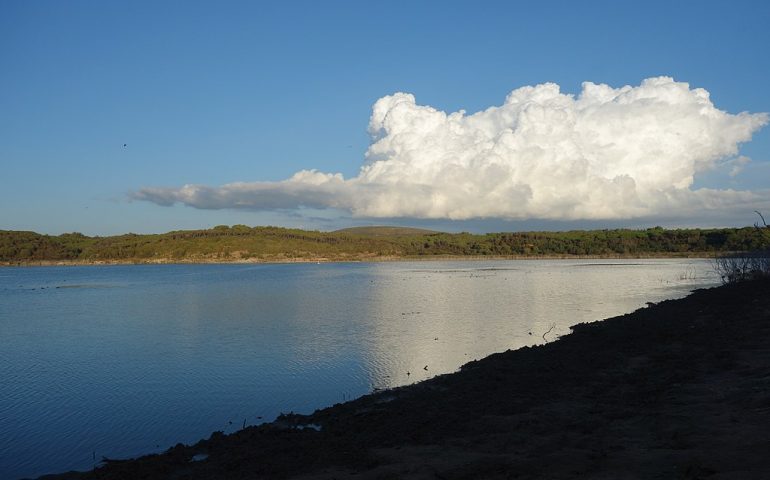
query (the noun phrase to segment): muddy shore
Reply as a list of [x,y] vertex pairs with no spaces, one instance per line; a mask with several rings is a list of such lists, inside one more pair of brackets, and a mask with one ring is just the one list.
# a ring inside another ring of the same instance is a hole
[[770,280],[696,291],[685,299],[668,301],[608,320],[573,327],[573,333],[549,344],[496,354],[465,365],[460,371],[410,386],[379,392],[305,416],[288,414],[271,423],[226,435],[218,433],[192,446],[178,445],[162,454],[126,461],[108,461],[94,471],[41,477],[47,479],[228,479],[281,478],[314,479],[447,479],[476,478],[563,479],[770,479]]

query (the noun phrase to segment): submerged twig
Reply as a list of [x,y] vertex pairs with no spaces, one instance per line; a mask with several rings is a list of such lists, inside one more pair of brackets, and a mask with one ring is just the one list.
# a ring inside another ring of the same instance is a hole
[[554,329],[556,325],[554,324],[552,324],[548,331],[543,334],[542,337],[544,341],[547,341],[545,337]]

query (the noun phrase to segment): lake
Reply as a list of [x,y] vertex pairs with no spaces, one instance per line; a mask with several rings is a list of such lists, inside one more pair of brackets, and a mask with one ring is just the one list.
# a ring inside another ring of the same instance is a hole
[[120,458],[162,451],[179,442],[192,443],[217,430],[228,432],[273,419],[281,412],[307,413],[382,388],[404,385],[458,369],[463,363],[497,352],[550,341],[569,333],[569,326],[630,312],[650,302],[685,296],[691,289],[719,284],[709,260],[670,259],[662,260],[542,260],[250,265],[160,265],[0,268],[0,478],[18,478],[92,467],[101,457]]

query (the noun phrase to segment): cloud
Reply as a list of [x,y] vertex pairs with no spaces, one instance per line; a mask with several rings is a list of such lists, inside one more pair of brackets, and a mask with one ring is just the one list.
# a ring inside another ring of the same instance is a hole
[[731,166],[731,169],[729,173],[729,177],[734,177],[741,173],[745,167],[747,165],[751,162],[751,158],[744,156],[740,156],[727,162],[727,164]]
[[[519,88],[510,93],[503,104],[469,115],[464,111],[448,113],[417,103],[413,94],[399,93],[381,98],[374,104],[368,130],[372,139],[358,176],[346,179],[341,175],[304,170],[281,182],[234,183],[216,187],[189,184],[179,188],[144,188],[132,194],[133,198],[167,206],[178,202],[202,209],[292,209],[300,207],[342,209],[357,217],[401,217],[462,220],[473,218],[587,220],[683,216],[710,211],[770,206],[770,191],[744,191],[691,188],[696,174],[716,167],[719,161],[736,156],[740,146],[769,121],[767,113],[728,113],[715,108],[707,91],[667,77],[646,78],[639,86],[617,88],[585,81],[578,97],[561,93],[558,85],[551,83]],[[738,156],[731,174],[737,174],[747,161]]]

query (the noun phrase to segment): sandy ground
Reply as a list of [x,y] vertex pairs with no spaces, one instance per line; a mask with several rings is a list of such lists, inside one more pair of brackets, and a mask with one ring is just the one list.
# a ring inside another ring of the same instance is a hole
[[547,345],[497,354],[464,366],[459,373],[441,376],[415,385],[373,394],[305,416],[287,415],[270,424],[248,428],[228,436],[217,433],[193,446],[178,445],[165,453],[126,462],[109,462],[95,471],[44,478],[154,479],[275,478],[320,479],[452,479],[475,478],[557,479],[770,479],[770,282],[764,281],[697,291],[685,299],[663,302],[620,317],[574,327],[573,333]]

